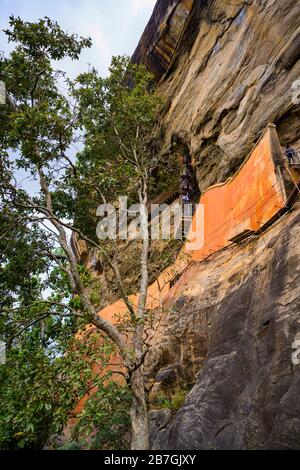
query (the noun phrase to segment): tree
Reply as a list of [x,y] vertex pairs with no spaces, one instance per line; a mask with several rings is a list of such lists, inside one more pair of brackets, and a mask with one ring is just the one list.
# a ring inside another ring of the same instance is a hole
[[[0,138],[1,164],[1,211],[6,223],[0,236],[9,249],[8,224],[14,234],[18,250],[4,253],[0,266],[14,285],[7,286],[8,300],[2,307],[5,329],[8,325],[12,340],[51,318],[57,318],[64,322],[70,318],[79,328],[91,324],[108,337],[118,350],[124,362],[127,383],[132,393],[131,419],[132,435],[132,449],[147,449],[149,445],[147,407],[143,373],[143,363],[149,347],[144,338],[147,309],[149,240],[147,206],[150,194],[154,191],[158,176],[168,172],[168,166],[161,161],[157,140],[157,111],[160,101],[153,92],[151,75],[141,66],[131,64],[129,59],[120,57],[113,59],[109,77],[105,79],[100,78],[94,69],[78,77],[73,83],[66,79],[68,95],[60,91],[63,72],[54,69],[53,62],[68,57],[76,61],[83,47],[90,47],[90,40],[64,33],[58,24],[46,18],[35,23],[25,23],[19,18],[10,17],[10,30],[5,31],[9,41],[17,45],[8,58],[2,57],[0,63],[0,79],[6,83],[7,105],[0,108],[1,123]],[[140,266],[140,283],[137,309],[132,305],[127,294],[114,253],[118,249],[115,241],[100,242],[90,232],[84,223],[85,209],[116,198],[125,191],[133,201],[141,204],[141,228],[144,235],[141,243]],[[84,281],[84,269],[77,261],[69,242],[71,232],[98,250],[113,271],[123,300],[128,310],[128,329],[131,339],[127,341],[123,330],[100,316],[93,303],[89,287]],[[43,281],[29,303],[22,293],[26,285],[18,275],[13,280],[9,266],[18,265],[19,271],[24,268],[30,256],[34,261],[33,269],[37,284],[41,283],[41,275],[47,273],[47,279],[55,277],[65,284],[65,289],[52,290],[51,295],[44,299],[48,281]],[[34,193],[28,193],[16,183],[21,170],[35,179],[39,189]],[[84,139],[84,148],[75,161],[70,149]],[[22,245],[22,239],[27,236],[33,243]]]

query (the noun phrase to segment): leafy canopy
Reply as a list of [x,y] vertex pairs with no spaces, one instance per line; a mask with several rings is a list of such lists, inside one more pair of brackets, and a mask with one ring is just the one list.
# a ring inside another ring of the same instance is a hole
[[[37,189],[27,193],[18,183],[21,175],[30,176],[36,179],[38,170],[43,169],[52,192],[55,213],[65,218],[72,216],[75,197],[73,185],[64,183],[75,167],[73,157],[66,154],[78,139],[79,115],[76,105],[62,89],[62,85],[71,86],[62,71],[54,68],[56,62],[67,57],[76,60],[84,47],[90,47],[90,40],[65,33],[58,25],[47,17],[33,24],[12,16],[9,23],[10,27],[6,32],[8,40],[16,46],[8,57],[0,55],[0,80],[5,81],[7,92],[7,105],[0,107],[0,333],[0,337],[7,343],[7,364],[0,366],[0,449],[42,448],[52,434],[61,432],[75,406],[86,394],[92,385],[98,392],[104,394],[111,374],[95,374],[93,364],[97,363],[104,368],[114,348],[93,334],[91,342],[76,341],[76,333],[82,329],[86,323],[84,316],[76,316],[82,309],[81,301],[74,291],[64,270],[66,262],[64,252],[58,247],[56,234],[49,229],[49,222],[42,218],[37,208],[45,205],[45,195]],[[128,396],[122,388],[120,401],[125,422],[128,410]],[[85,285],[91,279],[84,266],[78,266],[79,272]],[[99,399],[92,409],[103,414],[103,402]],[[118,401],[120,386],[113,386]],[[97,436],[97,424],[94,428]]]

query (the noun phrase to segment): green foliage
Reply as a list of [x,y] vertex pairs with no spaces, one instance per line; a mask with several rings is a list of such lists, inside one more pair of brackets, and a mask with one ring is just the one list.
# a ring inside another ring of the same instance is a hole
[[171,408],[175,411],[178,411],[183,405],[185,401],[188,391],[184,389],[177,389],[172,399],[172,404]]
[[[84,339],[74,340],[73,332],[70,328],[67,340],[59,333],[56,345],[51,345],[47,349],[43,348],[35,331],[28,332],[19,344],[8,350],[6,365],[0,366],[0,407],[2,411],[0,415],[0,449],[38,449],[43,447],[51,435],[60,434],[78,402],[92,390],[97,392],[90,395],[86,406],[79,416],[76,433],[82,436],[82,443],[90,429],[96,430],[92,438],[86,440],[85,445],[93,448],[97,448],[116,443],[128,425],[128,407],[130,403],[130,394],[128,390],[110,382],[110,372],[101,375],[93,369],[96,363],[101,370],[105,368],[114,349],[112,343],[100,337],[95,332]],[[67,351],[63,356],[58,354],[59,349]]]
[[143,65],[132,64],[129,57],[113,57],[108,78],[101,78],[95,69],[80,75],[72,86],[72,94],[80,110],[80,124],[85,133],[85,143],[83,151],[77,155],[77,179],[71,179],[74,191],[77,195],[77,201],[74,207],[74,216],[77,224],[86,234],[89,227],[88,236],[95,239],[97,221],[95,216],[98,205],[103,203],[102,194],[108,203],[116,204],[118,196],[127,195],[129,205],[138,202],[137,191],[140,185],[141,174],[147,174],[150,198],[170,187],[172,175],[178,175],[178,166],[170,157],[164,160],[160,158],[159,136],[157,122],[157,112],[163,101],[154,93],[153,78]]
[[52,429],[53,415],[59,410],[59,404],[53,388],[56,378],[55,374],[56,370],[52,366],[50,359],[46,356],[41,346],[37,346],[36,338],[30,335],[23,347],[14,348],[8,351],[7,358],[7,364],[0,367],[0,405],[2,412],[0,416],[0,449],[23,449],[27,448],[36,449],[42,448]]
[[164,393],[161,392],[157,394],[155,401],[155,406],[160,409],[171,409],[172,405],[172,403],[171,399],[167,398]]
[[[65,91],[61,91],[62,83],[68,84],[65,75],[61,70],[53,68],[54,62],[67,58],[77,60],[83,48],[92,46],[89,38],[81,38],[64,32],[57,23],[52,21],[47,17],[34,23],[26,22],[11,15],[9,24],[10,28],[5,31],[9,42],[14,43],[15,47],[8,57],[0,56],[0,80],[5,82],[8,95],[7,105],[0,107],[0,150],[1,154],[0,175],[6,175],[2,180],[2,196],[4,200],[15,197],[15,202],[28,198],[25,192],[17,191],[13,195],[9,189],[10,175],[20,169],[37,178],[37,168],[44,167],[48,183],[52,183],[53,197],[53,207],[59,215],[65,217],[72,211],[74,200],[74,194],[70,191],[66,191],[63,185],[66,177],[66,165],[69,166],[69,157],[65,154],[69,148],[76,140],[75,134],[78,128],[78,116]],[[44,203],[44,195],[37,195],[33,201],[37,204]],[[9,155],[14,155],[14,163],[10,160]]]
[[62,31],[58,23],[53,21],[48,16],[35,23],[25,22],[18,17],[11,16],[9,24],[12,29],[3,31],[8,35],[8,41],[17,44],[17,49],[27,54],[35,60],[40,60],[41,56],[55,60],[60,60],[67,56],[74,60],[78,59],[83,47],[91,47],[91,39],[78,38],[75,34],[70,35]]
[[82,445],[76,442],[72,441],[65,443],[56,450],[65,450],[69,451],[70,450],[82,450]]
[[32,226],[30,230],[25,222],[15,223],[22,216],[18,211],[8,210],[3,206],[0,205],[1,210],[0,215],[0,225],[1,229],[0,246],[0,308],[6,306],[11,306],[16,297],[29,303],[36,295],[40,287],[39,275],[47,269],[49,262],[45,257],[41,257],[39,253],[42,246],[45,235],[39,230],[37,226]]
[[[94,333],[78,341],[74,337],[87,323],[80,298],[73,289],[65,269],[67,260],[64,251],[57,245],[56,236],[37,220],[37,212],[25,204],[45,205],[45,195],[39,192],[33,196],[18,188],[12,187],[13,175],[21,169],[36,178],[38,169],[43,168],[47,182],[51,187],[54,211],[58,216],[67,218],[73,215],[77,194],[67,180],[74,176],[75,165],[71,165],[66,153],[75,141],[79,125],[78,113],[60,86],[64,82],[69,86],[62,72],[53,68],[54,62],[66,58],[76,60],[84,47],[90,47],[90,40],[64,33],[58,24],[46,17],[33,24],[11,16],[7,39],[16,45],[8,57],[0,56],[0,79],[5,82],[9,97],[7,105],[0,107],[0,227],[0,338],[7,342],[7,364],[0,367],[0,449],[38,449],[43,447],[51,435],[61,432],[75,406],[91,388],[101,390],[105,397],[105,385],[110,379],[110,374],[95,374],[94,365],[105,368],[114,349],[111,343]],[[88,288],[92,277],[85,267],[80,265],[78,270],[84,286]],[[125,422],[125,418],[116,406],[121,423]],[[114,390],[114,402],[118,403],[118,392]],[[89,408],[94,407],[92,395],[89,400]],[[92,204],[87,200],[86,208],[91,211]],[[104,438],[110,439],[108,427]],[[116,431],[112,421],[112,432],[115,437]],[[112,408],[110,419],[115,419]],[[120,398],[125,395],[121,389]]]
[[78,421],[73,431],[73,438],[77,441],[83,443],[84,448],[95,449],[113,449],[120,450],[129,448],[129,438],[130,418],[129,413],[131,402],[131,393],[127,387],[119,385],[111,381],[109,383],[99,387],[95,394],[88,399],[83,410],[78,417]]
[[163,392],[158,393],[157,398],[156,396],[155,406],[156,406],[161,409],[169,409],[173,412],[177,412],[183,405],[185,401],[188,391],[187,389],[182,389],[178,387],[177,387],[174,394],[173,394],[172,398],[168,398]]

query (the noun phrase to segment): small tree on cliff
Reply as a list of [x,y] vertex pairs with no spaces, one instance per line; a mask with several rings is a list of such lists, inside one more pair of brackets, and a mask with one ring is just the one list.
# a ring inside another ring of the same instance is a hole
[[[63,33],[59,25],[46,18],[36,23],[25,23],[19,18],[10,17],[10,28],[6,33],[9,41],[17,45],[9,57],[2,57],[0,63],[0,80],[5,81],[7,92],[7,104],[0,107],[1,195],[1,210],[5,223],[1,236],[5,242],[13,232],[17,242],[12,253],[22,255],[22,244],[18,244],[18,237],[26,235],[37,241],[31,247],[38,280],[44,272],[59,272],[71,294],[71,301],[60,291],[59,295],[45,299],[46,292],[41,290],[29,301],[20,296],[19,288],[12,286],[5,290],[10,299],[1,306],[4,328],[15,323],[18,327],[18,336],[35,325],[42,327],[48,318],[74,319],[77,329],[91,323],[113,342],[123,359],[126,370],[126,378],[132,392],[131,424],[133,449],[148,449],[148,418],[143,373],[143,362],[148,349],[143,340],[148,284],[149,236],[143,236],[140,259],[140,282],[138,306],[134,309],[125,290],[116,259],[112,254],[116,247],[113,242],[99,243],[85,223],[87,211],[127,190],[131,198],[145,207],[148,203],[153,174],[169,170],[160,163],[155,142],[156,113],[159,100],[151,91],[151,77],[143,67],[134,65],[126,58],[114,58],[108,79],[101,79],[94,70],[82,75],[73,83],[68,82],[70,101],[60,89],[60,82],[65,74],[53,68],[53,62],[68,57],[76,61],[83,47],[90,47],[90,40]],[[130,320],[131,342],[127,342],[123,333],[119,328],[99,315],[93,304],[90,291],[83,278],[83,272],[69,244],[69,233],[74,233],[99,251],[113,271],[123,300],[127,307]],[[34,180],[34,192],[21,189],[17,182],[24,173]],[[70,150],[82,137],[80,129],[84,131],[84,148],[75,162]],[[140,224],[148,235],[147,211],[142,211]],[[9,252],[4,251],[1,260],[2,269],[8,265]],[[27,280],[16,275],[16,283],[22,287]]]

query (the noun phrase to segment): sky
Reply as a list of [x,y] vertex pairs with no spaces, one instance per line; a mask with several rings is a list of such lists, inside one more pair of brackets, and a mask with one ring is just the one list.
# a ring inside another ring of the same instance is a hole
[[0,0],[0,49],[8,53],[9,48],[2,30],[8,27],[8,20],[10,15],[19,16],[26,21],[35,21],[46,16],[58,22],[63,29],[71,33],[76,33],[82,36],[88,36],[92,38],[93,44],[92,48],[83,52],[78,62],[64,61],[59,67],[66,71],[69,77],[73,78],[80,73],[87,70],[89,64],[95,67],[102,75],[106,75],[112,56],[125,54],[132,55],[136,47],[153,10],[156,0]]

